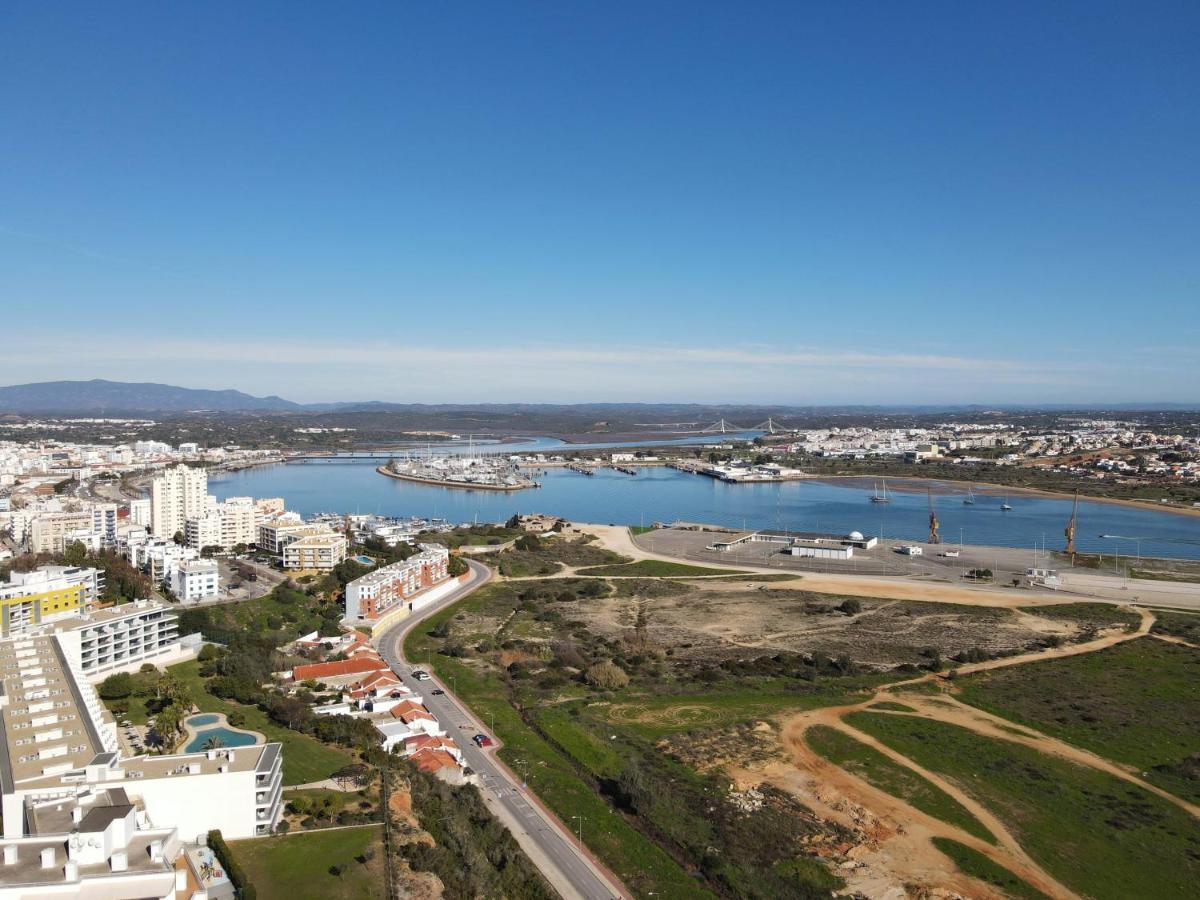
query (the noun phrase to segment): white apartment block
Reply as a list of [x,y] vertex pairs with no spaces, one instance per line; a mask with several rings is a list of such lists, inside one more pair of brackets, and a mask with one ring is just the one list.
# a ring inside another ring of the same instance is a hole
[[304,523],[300,521],[272,521],[263,523],[258,526],[257,546],[261,550],[272,555],[281,556],[287,544],[303,537],[328,533],[328,527],[321,525]]
[[145,663],[164,666],[190,658],[198,647],[197,636],[181,638],[178,631],[178,617],[166,606],[154,600],[138,600],[133,602],[95,611],[77,619],[66,619],[55,623],[53,630],[63,651],[83,677],[97,681],[117,672],[135,672]]
[[128,501],[129,511],[129,518],[132,523],[149,529],[151,526],[151,502],[150,498],[141,498]]
[[253,545],[258,539],[258,525],[264,515],[251,497],[228,498],[219,508],[221,528],[221,545],[227,549],[232,549],[240,544]]
[[177,545],[170,539],[155,538],[143,543],[134,544],[129,547],[129,559],[134,566],[147,572],[153,581],[160,583],[168,581],[179,564],[185,561],[198,558],[198,551],[190,547]]
[[222,536],[222,523],[220,513],[213,512],[200,517],[187,519],[184,530],[186,545],[198,551],[208,546],[223,547]]
[[[281,744],[268,744],[170,755],[124,757],[119,748],[115,723],[55,634],[0,640],[0,735],[0,783],[5,864],[19,864],[23,855],[47,868],[43,851],[27,839],[81,831],[120,820],[125,825],[106,843],[91,846],[95,859],[78,858],[79,868],[55,873],[65,882],[87,876],[144,869],[165,854],[164,846],[138,845],[134,856],[121,850],[136,831],[174,831],[185,843],[202,839],[210,829],[220,829],[228,840],[269,834],[280,819],[282,785]],[[92,893],[94,898],[173,897],[172,889],[145,893]],[[105,796],[109,810],[90,823],[87,808]],[[9,885],[7,866],[0,866],[0,892]],[[51,854],[50,861],[55,868],[72,858]],[[77,890],[51,896],[88,896]],[[13,863],[7,846],[18,845]],[[23,879],[13,871],[18,886]]]
[[171,577],[171,590],[181,603],[193,603],[218,597],[219,591],[219,567],[215,561],[198,559],[183,562],[176,568]]
[[153,480],[151,494],[151,530],[156,536],[169,538],[178,532],[184,531],[188,519],[201,517],[209,511],[206,470],[179,465],[166,471]]
[[301,537],[286,544],[283,550],[283,564],[285,569],[328,571],[346,559],[348,547],[346,536],[332,532]]

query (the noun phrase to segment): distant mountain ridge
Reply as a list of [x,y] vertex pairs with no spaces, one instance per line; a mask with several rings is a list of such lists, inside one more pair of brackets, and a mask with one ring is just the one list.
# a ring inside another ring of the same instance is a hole
[[57,381],[0,387],[0,412],[15,413],[96,414],[212,411],[217,412],[295,412],[303,410],[303,406],[276,396],[256,397],[237,390],[217,390],[191,389],[155,383],[128,383],[96,379],[87,381]]
[[155,383],[131,383],[95,379],[84,381],[56,381],[0,387],[0,414],[103,415],[171,413],[178,414],[207,412],[226,413],[358,414],[384,413],[426,416],[474,411],[495,416],[556,413],[598,417],[635,417],[630,423],[646,424],[647,416],[659,421],[711,421],[726,415],[742,417],[749,415],[756,421],[737,421],[750,427],[769,416],[816,414],[924,414],[948,412],[986,416],[1021,411],[1072,411],[1192,410],[1200,408],[1200,404],[1164,403],[982,405],[978,404],[761,404],[600,402],[584,403],[405,403],[385,401],[349,401],[301,404],[275,396],[258,397],[236,390],[193,389]]

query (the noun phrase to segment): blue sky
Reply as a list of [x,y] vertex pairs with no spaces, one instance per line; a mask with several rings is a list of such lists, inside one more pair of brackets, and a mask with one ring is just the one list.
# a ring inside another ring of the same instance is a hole
[[4,4],[0,17],[0,383],[94,376],[280,394],[296,400],[499,401],[1012,402],[1197,401],[1200,325],[1200,53],[1198,3],[389,3]]

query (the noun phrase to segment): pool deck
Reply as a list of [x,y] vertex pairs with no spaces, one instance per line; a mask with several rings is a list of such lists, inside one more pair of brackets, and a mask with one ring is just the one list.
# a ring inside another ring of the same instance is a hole
[[[203,732],[216,728],[224,728],[230,731],[252,735],[255,739],[255,744],[263,744],[267,742],[264,734],[248,729],[234,727],[228,721],[225,713],[213,713],[197,712],[185,719],[184,725],[186,734],[181,746],[185,748]],[[202,716],[211,716],[216,718],[197,727],[191,724],[191,719]],[[202,752],[198,750],[190,751],[184,750],[175,751],[177,752]]]

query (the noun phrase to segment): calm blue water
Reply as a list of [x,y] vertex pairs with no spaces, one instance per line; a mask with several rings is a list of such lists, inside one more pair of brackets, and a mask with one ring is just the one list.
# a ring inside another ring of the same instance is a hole
[[195,736],[185,747],[185,752],[197,752],[203,750],[206,742],[213,737],[217,737],[221,739],[223,747],[228,748],[233,747],[248,746],[256,743],[256,737],[252,734],[223,727],[216,727],[197,732]]
[[215,714],[201,714],[190,717],[186,720],[188,725],[195,726],[200,726],[214,724],[219,720],[219,715]]
[[[502,522],[514,513],[542,512],[581,522],[635,524],[684,520],[729,526],[881,534],[886,538],[922,539],[927,535],[928,503],[924,490],[909,492],[889,480],[894,502],[886,505],[871,504],[872,480],[831,483],[813,481],[738,485],[664,468],[647,468],[634,477],[603,468],[590,477],[557,468],[539,476],[543,488],[512,493],[463,491],[399,481],[377,474],[374,462],[341,460],[254,468],[210,479],[210,490],[220,498],[231,496],[284,497],[289,508],[300,512],[373,513],[395,516],[443,517],[453,522]],[[979,494],[975,506],[963,506],[960,494],[936,494],[935,498],[944,541],[965,543],[1025,548],[1044,543],[1050,549],[1062,548],[1064,528],[1071,514],[1071,500],[1011,494],[1013,511],[1001,512],[1002,496]],[[1080,501],[1077,545],[1081,551],[1135,555],[1139,537],[1141,555],[1200,559],[1200,518],[1108,504]]]

